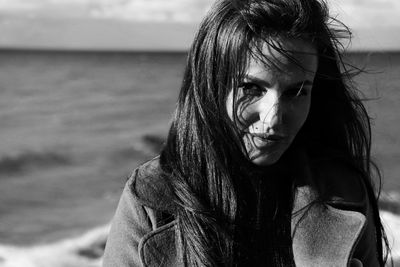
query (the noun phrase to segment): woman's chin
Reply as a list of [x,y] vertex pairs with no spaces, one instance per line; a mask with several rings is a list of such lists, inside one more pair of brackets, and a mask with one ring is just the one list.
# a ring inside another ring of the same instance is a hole
[[282,154],[280,153],[272,153],[268,154],[262,154],[252,155],[250,158],[251,162],[256,165],[261,166],[269,166],[275,164],[280,158]]

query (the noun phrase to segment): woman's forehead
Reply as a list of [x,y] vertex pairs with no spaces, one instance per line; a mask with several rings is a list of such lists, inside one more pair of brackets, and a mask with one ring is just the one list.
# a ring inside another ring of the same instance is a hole
[[317,67],[318,59],[317,50],[312,43],[301,39],[286,39],[280,38],[279,42],[274,40],[261,42],[256,46],[252,47],[247,60],[246,72],[247,72],[253,69],[257,69],[262,67],[267,70],[278,71],[286,71],[290,72],[302,70],[308,72],[315,72]]
[[245,71],[245,75],[248,76],[258,77],[261,79],[272,79],[281,76],[286,80],[297,79],[307,79],[312,80],[316,73],[318,62],[317,50],[312,43],[299,39],[284,39],[278,44],[265,42],[256,47],[254,47],[250,53]]

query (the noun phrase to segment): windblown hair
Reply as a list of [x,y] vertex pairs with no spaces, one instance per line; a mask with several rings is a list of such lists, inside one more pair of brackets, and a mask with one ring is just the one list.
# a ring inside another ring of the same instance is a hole
[[[334,157],[347,163],[359,172],[367,188],[373,207],[379,261],[383,265],[386,260],[382,247],[382,240],[386,241],[380,219],[371,179],[370,141],[370,123],[366,110],[353,89],[350,72],[342,60],[340,38],[349,32],[347,28],[329,16],[326,3],[320,0],[221,0],[216,2],[202,22],[189,52],[187,64],[176,109],[166,144],[161,155],[161,166],[169,178],[170,185],[175,195],[177,227],[177,243],[186,266],[233,266],[240,265],[244,249],[242,245],[245,241],[243,229],[246,219],[246,196],[250,190],[246,185],[259,170],[248,160],[240,132],[227,114],[226,103],[228,95],[231,90],[236,94],[250,57],[260,55],[257,51],[262,43],[266,42],[282,53],[287,54],[279,43],[280,37],[307,40],[317,49],[319,62],[312,92],[310,112],[306,121],[291,147],[301,145],[314,157]],[[291,186],[283,190],[281,200],[287,202],[278,207],[290,212],[293,199],[294,181],[284,181]],[[292,264],[284,261],[283,257],[290,255],[290,251],[286,254],[275,254],[272,264],[286,266]],[[273,226],[279,233],[280,222]],[[270,249],[273,253],[275,248],[271,245]],[[290,221],[290,217],[280,217]]]

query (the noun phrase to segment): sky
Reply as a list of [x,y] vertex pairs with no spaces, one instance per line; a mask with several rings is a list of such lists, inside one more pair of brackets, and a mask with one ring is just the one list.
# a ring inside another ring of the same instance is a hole
[[[0,0],[0,47],[7,48],[74,49],[105,50],[186,50],[189,46],[199,22],[214,0]],[[357,50],[400,50],[400,0],[327,0],[331,7],[331,15],[337,17],[350,27],[355,35],[350,48]]]

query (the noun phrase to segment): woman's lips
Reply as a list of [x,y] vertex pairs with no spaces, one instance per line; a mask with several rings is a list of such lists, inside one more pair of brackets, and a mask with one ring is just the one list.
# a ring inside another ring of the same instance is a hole
[[249,133],[253,141],[255,146],[260,149],[265,148],[271,147],[277,145],[284,143],[286,143],[287,138],[288,137],[284,135],[272,134],[261,134]]

